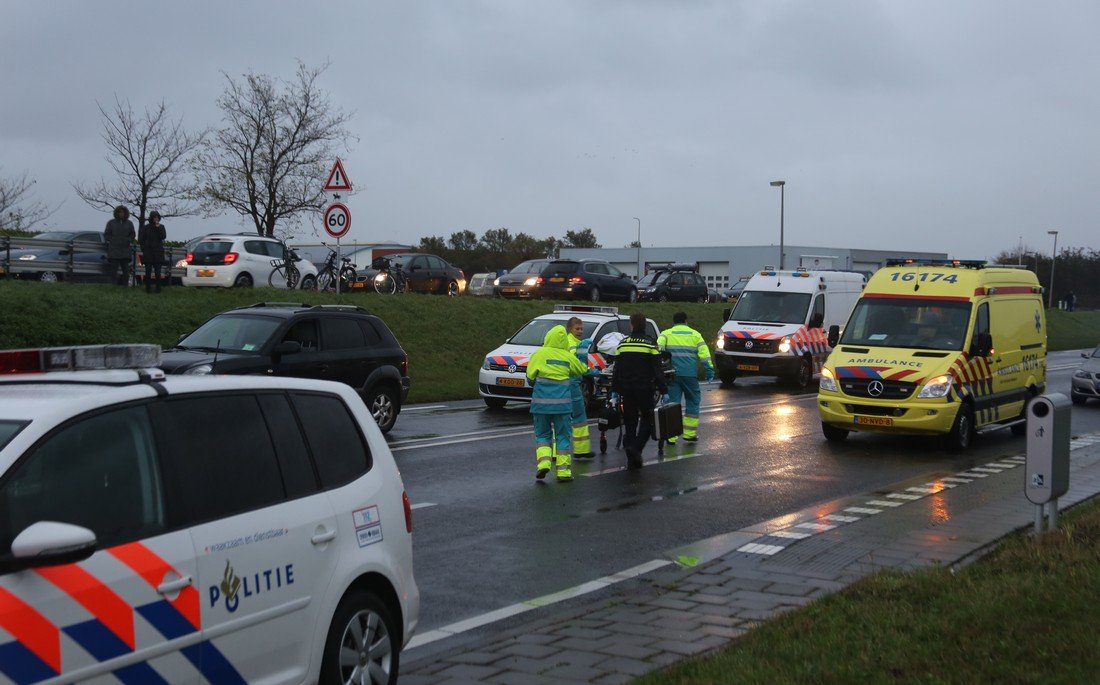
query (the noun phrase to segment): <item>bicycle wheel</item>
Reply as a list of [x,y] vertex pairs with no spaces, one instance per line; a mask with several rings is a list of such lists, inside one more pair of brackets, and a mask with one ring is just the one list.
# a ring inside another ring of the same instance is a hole
[[269,285],[273,287],[287,287],[287,274],[285,265],[281,265],[272,270],[268,280]]
[[331,270],[326,270],[319,274],[317,280],[317,289],[322,292],[327,292],[333,290],[335,286],[335,281],[333,273]]
[[341,271],[340,275],[341,283],[340,281],[341,290],[345,291],[350,289],[357,279],[357,274],[355,269],[350,267],[344,267]]
[[382,294],[394,294],[397,289],[397,284],[395,279],[392,274],[386,274],[383,279],[376,278],[374,282],[374,287],[377,293]]
[[287,277],[286,284],[288,289],[293,289],[297,288],[301,278],[301,273],[297,267],[292,264],[287,266]]

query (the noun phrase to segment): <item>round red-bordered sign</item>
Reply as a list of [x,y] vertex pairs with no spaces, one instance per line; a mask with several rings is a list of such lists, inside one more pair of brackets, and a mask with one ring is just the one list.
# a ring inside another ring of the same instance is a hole
[[323,219],[324,227],[327,233],[334,238],[339,238],[345,235],[351,229],[351,213],[347,206],[341,203],[333,203],[326,208],[323,215]]

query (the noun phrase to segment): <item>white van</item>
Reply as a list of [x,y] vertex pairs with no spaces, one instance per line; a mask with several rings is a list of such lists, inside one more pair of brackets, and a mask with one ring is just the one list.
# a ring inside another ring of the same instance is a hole
[[828,344],[826,332],[831,325],[844,326],[865,285],[865,278],[861,273],[817,270],[779,271],[770,266],[750,278],[732,311],[725,310],[725,323],[717,336],[715,360],[719,377],[724,384],[732,384],[737,376],[778,376],[799,388],[805,388],[820,370],[831,349]]

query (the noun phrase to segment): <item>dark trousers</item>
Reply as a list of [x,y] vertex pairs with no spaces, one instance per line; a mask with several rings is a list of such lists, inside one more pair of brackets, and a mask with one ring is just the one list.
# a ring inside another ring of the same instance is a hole
[[144,277],[146,290],[149,290],[153,285],[158,292],[161,288],[161,269],[164,264],[158,262],[156,263],[145,263],[145,275]]
[[654,390],[650,389],[629,389],[621,392],[623,403],[624,447],[641,452],[653,433]]
[[128,285],[130,272],[131,257],[125,258],[109,258],[108,261],[111,267],[111,272],[116,284],[124,286]]

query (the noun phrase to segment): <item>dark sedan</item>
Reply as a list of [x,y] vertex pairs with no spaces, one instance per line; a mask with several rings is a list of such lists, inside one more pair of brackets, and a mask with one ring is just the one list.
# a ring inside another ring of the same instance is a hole
[[550,259],[533,259],[521,263],[506,274],[497,278],[494,287],[494,295],[498,297],[527,299],[533,297],[535,293],[537,279],[540,274],[550,263]]
[[[463,270],[434,255],[418,253],[397,253],[383,256],[390,261],[391,268],[400,268],[405,274],[408,284],[408,291],[415,292],[456,295],[462,294],[466,288],[466,279]],[[379,271],[379,258],[376,258],[371,268],[359,270],[353,289],[373,290],[375,277]]]
[[[50,282],[65,280],[92,282],[103,282],[109,279],[106,258],[106,246],[103,233],[95,231],[49,231],[17,242],[12,238],[13,243],[26,246],[10,249],[10,261],[13,277]],[[0,270],[9,254],[0,254]],[[39,241],[45,243],[42,247],[32,246]]]

